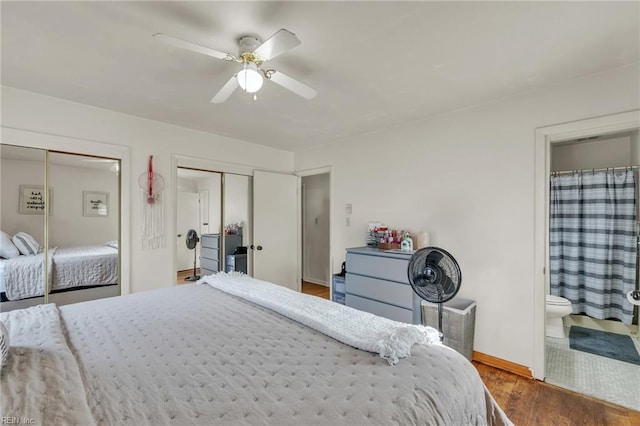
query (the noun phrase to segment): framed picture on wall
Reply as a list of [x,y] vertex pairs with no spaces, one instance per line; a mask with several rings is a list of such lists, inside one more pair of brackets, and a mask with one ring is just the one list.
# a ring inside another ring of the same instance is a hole
[[[44,186],[40,185],[19,185],[19,214],[43,214],[45,207],[45,199]],[[53,190],[49,187],[49,214],[52,214],[53,198]]]
[[83,191],[83,216],[92,217],[103,217],[108,216],[109,212],[108,206],[109,202],[109,192],[89,191]]

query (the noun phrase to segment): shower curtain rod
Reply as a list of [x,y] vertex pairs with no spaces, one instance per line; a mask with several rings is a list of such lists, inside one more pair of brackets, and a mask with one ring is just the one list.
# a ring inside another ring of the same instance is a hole
[[640,169],[640,165],[635,165],[633,166],[625,166],[617,167],[603,168],[587,169],[577,170],[557,171],[553,171],[549,174],[552,176],[557,175],[561,175],[572,174],[578,172],[595,172],[612,170],[613,171],[632,170],[636,170]]

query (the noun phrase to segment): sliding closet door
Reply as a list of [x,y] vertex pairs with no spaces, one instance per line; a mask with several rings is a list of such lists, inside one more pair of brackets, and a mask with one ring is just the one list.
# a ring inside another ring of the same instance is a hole
[[247,252],[252,240],[251,214],[252,210],[252,176],[224,173],[223,197],[225,233],[224,242],[224,271],[238,271],[252,275],[252,262]]
[[49,152],[48,160],[48,183],[53,192],[54,203],[48,226],[49,254],[49,261],[52,265],[49,301],[59,304],[63,304],[119,295],[119,265],[120,193],[119,160],[56,152]]
[[[35,305],[44,302],[46,267],[44,250],[45,242],[45,222],[46,198],[44,190],[45,186],[46,153],[44,150],[6,145],[0,145],[0,185],[1,189],[0,212],[0,228],[2,235],[0,246],[0,311],[6,311]],[[49,211],[51,214],[53,204],[49,202]],[[52,191],[49,198],[53,198]]]
[[[217,172],[177,167],[176,219],[177,231],[175,243],[176,251],[177,283],[182,284],[192,282],[202,276],[211,274],[219,271],[221,267],[219,244],[222,225],[221,214],[222,174]],[[190,231],[195,231],[199,238],[196,242],[192,240],[187,245],[187,237]]]

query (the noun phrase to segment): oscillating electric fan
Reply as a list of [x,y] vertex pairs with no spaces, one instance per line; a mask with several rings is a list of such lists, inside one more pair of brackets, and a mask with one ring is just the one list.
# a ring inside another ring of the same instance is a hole
[[461,285],[461,271],[458,264],[452,256],[445,250],[435,247],[428,247],[417,250],[412,256],[408,266],[408,278],[414,292],[423,299],[429,302],[438,304],[438,329],[441,342],[443,338],[442,318],[443,316],[443,304],[453,298],[459,290]]
[[197,233],[194,229],[190,229],[187,233],[186,240],[186,244],[187,248],[194,251],[193,275],[185,278],[186,281],[196,281],[200,279],[200,276],[196,272],[196,266],[197,252],[196,248],[199,241],[200,240]]

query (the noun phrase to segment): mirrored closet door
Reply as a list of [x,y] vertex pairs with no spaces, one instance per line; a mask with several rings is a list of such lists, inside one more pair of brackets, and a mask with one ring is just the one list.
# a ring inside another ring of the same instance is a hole
[[[52,302],[59,305],[120,295],[119,249],[120,229],[120,160],[114,159],[2,145],[2,212],[3,250],[0,270],[4,292],[0,308],[3,311]],[[10,243],[19,250],[19,256],[9,257],[4,246],[11,248]],[[33,250],[23,249],[25,245]],[[43,188],[49,187],[47,194]],[[48,215],[42,214],[48,209]]]
[[190,168],[177,166],[176,220],[177,228],[176,247],[177,284],[183,284],[195,281],[201,277],[223,271],[228,272],[235,271],[252,275],[253,269],[251,258],[248,252],[252,239],[252,176]]
[[53,203],[54,214],[49,217],[48,228],[48,259],[52,267],[48,300],[59,305],[98,298],[115,296],[121,294],[118,287],[119,277],[118,263],[119,255],[119,203],[120,197],[119,160],[56,152],[48,152],[48,177],[49,185],[55,192]]
[[224,233],[224,268],[225,272],[237,271],[253,275],[252,258],[248,253],[252,240],[251,214],[252,210],[252,176],[225,173],[223,177],[224,181],[223,190],[223,218],[225,226]]
[[0,310],[5,311],[44,303],[46,267],[45,256],[45,206],[46,150],[5,145],[0,145],[0,187],[1,191],[0,224],[1,235],[0,250]]

